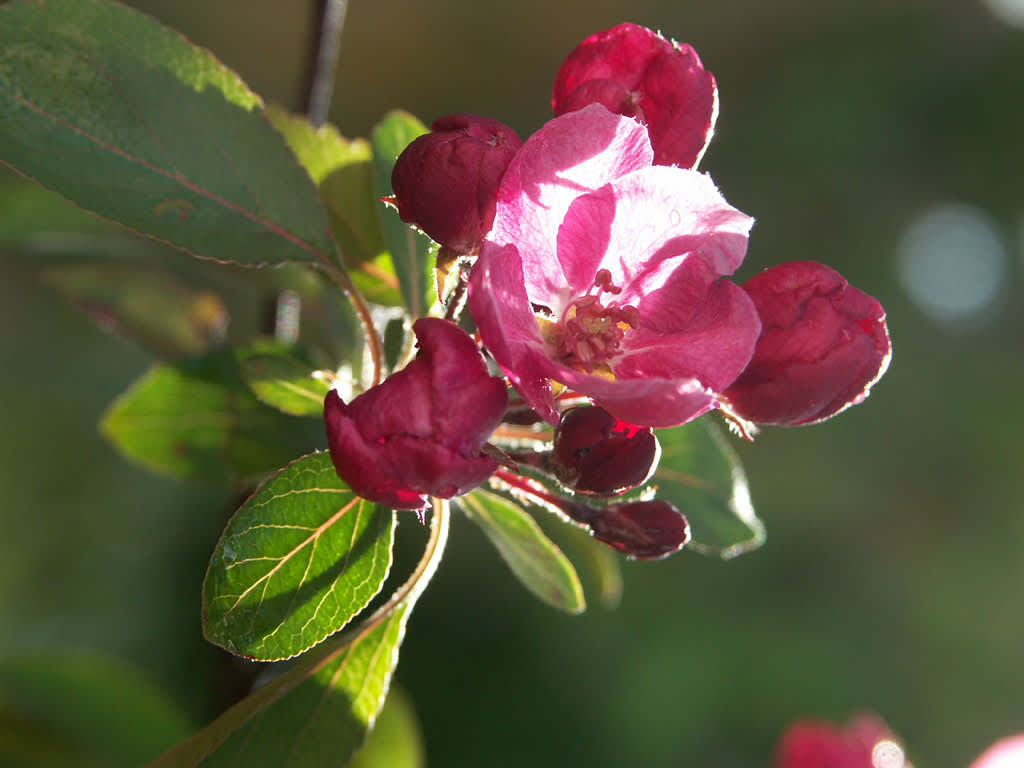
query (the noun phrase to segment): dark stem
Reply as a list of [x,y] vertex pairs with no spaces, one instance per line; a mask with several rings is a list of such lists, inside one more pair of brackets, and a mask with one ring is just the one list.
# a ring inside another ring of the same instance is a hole
[[311,123],[317,128],[326,123],[333,90],[342,31],[348,4],[347,0],[317,0],[316,24],[314,35],[317,42],[311,56],[308,77],[307,99],[305,111]]

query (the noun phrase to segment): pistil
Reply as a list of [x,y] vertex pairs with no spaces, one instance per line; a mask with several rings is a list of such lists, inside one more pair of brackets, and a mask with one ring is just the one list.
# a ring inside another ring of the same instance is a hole
[[626,332],[636,324],[639,310],[632,306],[606,306],[601,303],[601,294],[619,295],[623,289],[614,284],[609,269],[600,269],[595,276],[593,287],[588,293],[573,300],[565,310],[559,323],[549,327],[547,337],[560,361],[578,370],[613,377],[608,361],[618,354]]

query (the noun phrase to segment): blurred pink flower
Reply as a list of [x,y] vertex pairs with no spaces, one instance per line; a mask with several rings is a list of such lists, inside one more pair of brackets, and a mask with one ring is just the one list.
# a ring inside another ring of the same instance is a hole
[[501,380],[490,376],[475,342],[455,324],[438,318],[420,318],[413,326],[420,348],[417,357],[403,369],[346,404],[333,389],[325,399],[325,418],[330,451],[337,473],[358,496],[397,509],[425,510],[429,496],[449,498],[478,486],[498,467],[495,461],[480,450],[502,418],[507,401],[506,386]]
[[971,766],[971,768],[1024,768],[1024,733],[1008,737],[997,742],[986,750]]
[[801,425],[820,422],[865,399],[872,385],[883,375],[890,361],[891,349],[884,308],[877,300],[854,287],[835,270],[815,262],[791,262],[767,269],[742,285],[760,313],[762,332],[747,370],[726,390],[727,410],[749,421],[762,424]]
[[647,28],[629,23],[624,23],[587,38],[570,53],[557,74],[553,91],[552,103],[555,116],[573,111],[597,102],[615,113],[635,118],[648,127],[656,164],[692,168],[697,165],[711,137],[717,113],[717,91],[714,76],[704,69],[696,52],[688,45],[669,41]]
[[799,721],[790,726],[781,737],[776,753],[775,768],[912,768],[904,759],[903,751],[883,721],[873,715],[861,715],[849,723],[846,728],[840,728],[828,722],[809,720]]
[[615,115],[598,104],[553,119],[528,139],[509,166],[499,188],[496,218],[471,274],[468,302],[486,347],[528,403],[554,425],[558,422],[551,380],[587,396],[619,420],[642,426],[671,426],[684,423],[717,406],[719,394],[739,375],[749,360],[761,327],[752,301],[740,287],[719,277],[731,274],[743,260],[752,219],[726,203],[708,176],[690,170],[652,165],[653,155],[645,129],[633,120]]

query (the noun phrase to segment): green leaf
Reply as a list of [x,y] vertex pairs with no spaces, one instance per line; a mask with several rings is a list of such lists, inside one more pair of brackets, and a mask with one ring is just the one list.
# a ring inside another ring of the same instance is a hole
[[122,766],[128,768],[142,764],[185,736],[191,730],[187,719],[161,690],[133,668],[99,655],[85,652],[33,651],[0,659],[0,766]]
[[256,479],[282,466],[295,457],[323,445],[322,425],[292,418],[260,403],[244,384],[232,349],[219,349],[207,355],[175,365],[156,364],[112,404],[101,421],[101,432],[128,458],[152,470],[185,479],[221,485]]
[[289,671],[252,693],[185,742],[172,749],[151,764],[150,768],[191,768],[195,766],[245,766],[249,768],[278,768],[284,765],[345,766],[363,742],[384,702],[409,614],[435,572],[447,540],[450,518],[445,501],[435,509],[425,555],[404,585],[354,633],[331,638],[296,661]]
[[495,494],[481,490],[476,490],[458,499],[468,518],[477,523],[513,572],[530,592],[553,607],[571,614],[581,613],[586,607],[582,587],[573,566],[557,546],[547,538],[533,518],[513,502]]
[[152,19],[121,5],[103,0],[12,0],[0,6],[0,160],[89,210],[205,258],[254,265],[301,261],[336,263],[336,251],[316,189],[283,140],[264,117],[260,101],[239,78],[210,55]]
[[391,258],[384,240],[378,210],[383,207],[375,188],[372,147],[366,139],[346,139],[330,124],[315,129],[304,116],[290,114],[279,108],[271,106],[267,108],[267,116],[284,137],[319,189],[321,198],[326,207],[332,232],[341,250],[343,260],[359,290],[373,303],[401,306],[402,298]]
[[227,310],[220,298],[212,293],[193,290],[171,275],[155,268],[139,265],[110,263],[83,265],[49,270],[42,274],[42,278],[89,315],[104,329],[132,338],[145,347],[166,358],[174,359],[207,351],[212,344],[223,341],[228,321]]
[[301,353],[292,346],[279,343],[271,339],[260,339],[236,350],[242,377],[260,401],[284,413],[296,416],[322,416],[325,396],[331,387],[326,381],[314,376],[314,367],[302,359]]
[[279,768],[283,766],[345,766],[363,742],[382,705],[389,686],[412,601],[403,602],[386,618],[353,636],[333,639],[300,658],[291,670],[254,692],[192,737],[150,764],[150,768],[236,767],[257,768]]
[[349,768],[424,768],[426,761],[420,726],[410,699],[400,687],[392,686],[377,720],[365,743],[351,762]]
[[345,626],[379,591],[390,570],[395,521],[393,511],[357,497],[338,477],[328,453],[316,453],[300,458],[268,480],[232,517],[214,550],[204,583],[204,631],[207,639],[233,653],[263,661],[281,660],[303,652]]
[[0,241],[20,241],[41,233],[120,233],[124,231],[113,224],[88,213],[60,196],[31,182],[20,180],[0,186]]
[[[431,240],[402,221],[394,208],[381,206],[377,209],[383,228],[385,239],[397,276],[405,305],[413,318],[425,315],[430,306],[433,289],[428,278],[432,271]],[[397,110],[388,113],[372,132],[373,157],[377,192],[380,196],[391,195],[391,174],[398,155],[417,137],[427,132],[426,126],[411,114]]]
[[656,431],[663,451],[653,481],[658,488],[657,497],[675,504],[685,515],[690,525],[693,538],[688,547],[704,554],[716,555],[727,559],[757,548],[765,541],[764,524],[755,516],[745,473],[738,457],[719,427],[705,417],[680,427]]
[[554,516],[548,516],[557,521],[557,526],[545,526],[552,536],[574,564],[585,586],[585,594],[598,596],[598,602],[607,609],[614,609],[619,605],[623,591],[622,556],[596,539],[587,531],[573,524],[567,524]]

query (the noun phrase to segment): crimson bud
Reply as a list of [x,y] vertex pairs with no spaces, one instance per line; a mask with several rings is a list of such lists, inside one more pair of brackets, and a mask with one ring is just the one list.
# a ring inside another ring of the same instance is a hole
[[644,483],[656,467],[660,451],[658,442],[651,429],[637,426],[620,421],[601,408],[594,406],[579,406],[563,413],[555,434],[552,461],[553,470],[561,482],[579,492],[604,495],[617,494]]
[[629,22],[588,37],[570,53],[557,74],[551,103],[556,116],[598,103],[615,113],[636,119],[647,127],[654,153],[654,164],[692,168],[697,165],[711,137],[717,113],[717,93],[715,79],[704,67],[692,46],[667,40],[649,29]]
[[877,300],[854,287],[835,270],[815,262],[791,262],[765,270],[741,286],[755,303],[763,327],[751,360],[746,369],[725,392],[724,409],[755,423],[795,426],[820,422],[865,399],[872,385],[884,374],[892,355],[884,308]]
[[690,529],[685,516],[670,503],[659,500],[612,504],[605,507],[591,507],[580,504],[570,505],[562,509],[570,516],[590,528],[594,537],[616,550],[636,559],[646,560],[663,558],[679,550],[690,541]]
[[505,382],[489,375],[484,360],[474,340],[452,322],[436,318],[421,318],[412,326],[420,347],[416,358],[403,369],[346,404],[333,389],[325,399],[325,419],[330,453],[337,473],[357,495],[396,509],[425,510],[429,496],[447,498],[464,493],[482,483],[497,467],[495,460],[481,452],[484,444],[503,416],[507,398]]
[[456,114],[435,120],[431,132],[417,138],[399,156],[394,167],[391,180],[399,215],[403,221],[414,224],[438,243],[460,254],[474,253],[491,227],[495,215],[497,187],[506,169],[522,142],[514,130],[496,120],[469,114]]

